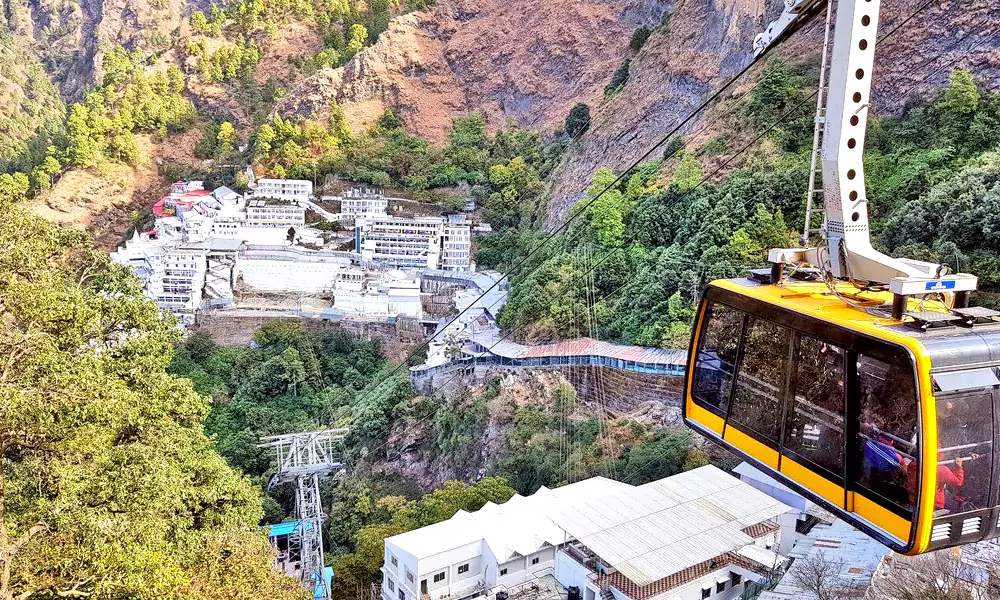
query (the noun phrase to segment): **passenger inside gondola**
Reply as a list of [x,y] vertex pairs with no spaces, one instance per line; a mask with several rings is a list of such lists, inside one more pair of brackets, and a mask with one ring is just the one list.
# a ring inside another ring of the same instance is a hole
[[939,459],[935,509],[943,514],[967,512],[987,507],[989,503],[993,430],[992,399],[991,391],[987,389],[961,392],[957,394],[941,394],[937,402],[937,413],[939,437]]
[[880,504],[910,514],[916,505],[915,488],[912,481],[918,467],[916,437],[917,413],[916,392],[910,370],[860,354],[857,362],[858,388],[860,399],[860,421],[857,436],[862,458],[861,472],[857,480],[862,492]]

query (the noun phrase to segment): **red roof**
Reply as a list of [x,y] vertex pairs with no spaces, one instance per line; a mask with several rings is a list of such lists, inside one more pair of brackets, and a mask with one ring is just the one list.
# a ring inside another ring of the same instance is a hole
[[152,208],[153,213],[157,217],[163,217],[164,215],[163,208],[165,199],[161,199],[154,204]]

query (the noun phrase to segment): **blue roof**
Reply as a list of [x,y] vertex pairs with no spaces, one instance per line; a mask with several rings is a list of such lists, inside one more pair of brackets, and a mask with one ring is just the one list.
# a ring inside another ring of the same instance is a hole
[[[268,537],[276,537],[290,535],[297,529],[301,521],[296,520],[276,524],[269,526]],[[309,523],[306,527],[311,528],[313,524]]]

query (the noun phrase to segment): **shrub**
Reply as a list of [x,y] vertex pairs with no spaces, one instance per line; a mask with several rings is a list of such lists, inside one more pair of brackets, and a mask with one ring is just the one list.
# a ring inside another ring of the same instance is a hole
[[629,47],[633,54],[637,54],[648,40],[652,33],[650,29],[644,26],[639,26],[633,33],[629,45]]
[[581,103],[577,103],[571,110],[567,116],[564,125],[566,134],[571,138],[575,139],[581,135],[589,129],[591,117],[589,104]]
[[621,65],[616,70],[613,75],[610,83],[606,86],[604,91],[606,97],[612,96],[619,91],[626,83],[629,77],[630,59],[625,59]]

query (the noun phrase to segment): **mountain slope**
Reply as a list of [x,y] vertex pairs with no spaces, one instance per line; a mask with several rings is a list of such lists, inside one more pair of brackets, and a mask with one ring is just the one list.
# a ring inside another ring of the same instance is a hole
[[501,126],[508,118],[528,127],[550,132],[560,127],[568,111],[578,101],[596,102],[610,74],[627,55],[628,41],[637,25],[657,25],[669,6],[667,0],[583,0],[567,3],[541,3],[528,0],[441,0],[433,10],[397,17],[378,41],[340,69],[324,69],[293,88],[277,110],[280,114],[325,118],[334,99],[344,110],[354,131],[368,126],[387,109],[397,109],[408,130],[435,141],[442,140],[454,116],[473,111],[484,111],[493,127]]
[[[592,127],[570,150],[553,175],[548,215],[550,223],[561,221],[581,196],[595,170],[603,165],[621,170],[644,153],[689,114],[710,94],[749,63],[748,49],[762,21],[757,0],[721,0],[710,4],[699,0],[678,0],[671,15],[669,32],[656,32],[632,62],[631,77],[621,92],[592,112]],[[927,95],[946,82],[951,68],[968,68],[992,90],[1000,84],[1000,40],[990,33],[991,24],[1000,19],[1000,5],[982,2],[973,6],[952,4],[930,8],[919,18],[911,21],[878,48],[874,95],[876,109],[884,114],[900,110],[912,94]],[[818,65],[823,32],[818,22],[789,40],[778,54],[788,60],[807,60]],[[922,4],[917,0],[883,4],[882,36]],[[713,117],[710,112],[707,119],[694,120],[682,133],[697,131]],[[737,96],[748,88],[752,78],[732,91]],[[650,158],[660,158],[662,149]]]

